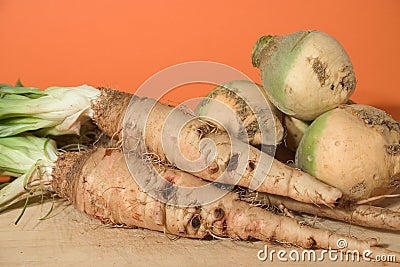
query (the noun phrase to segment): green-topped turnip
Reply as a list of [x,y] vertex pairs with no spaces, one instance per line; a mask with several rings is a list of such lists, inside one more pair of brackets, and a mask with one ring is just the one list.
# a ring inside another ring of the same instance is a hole
[[254,66],[260,69],[262,83],[271,102],[284,113],[302,120],[313,120],[319,115],[346,102],[354,91],[356,84],[356,79],[352,64],[346,52],[337,40],[324,32],[315,31],[302,31],[280,36],[262,36],[253,47],[252,60]]
[[296,163],[298,167],[321,180],[343,191],[344,196],[354,200],[359,200],[392,193],[399,185],[400,177],[400,124],[383,111],[370,106],[355,104],[353,105],[343,105],[320,116],[311,124],[300,143],[296,156]]

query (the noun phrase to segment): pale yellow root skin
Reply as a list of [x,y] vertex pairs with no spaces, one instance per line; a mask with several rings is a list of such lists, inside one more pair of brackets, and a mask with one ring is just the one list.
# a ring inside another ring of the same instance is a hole
[[303,213],[307,213],[313,215],[330,218],[346,222],[351,224],[375,228],[393,230],[397,231],[400,230],[400,212],[393,211],[385,208],[368,205],[352,205],[348,207],[340,207],[332,208],[299,202],[285,197],[264,193],[244,191],[240,193],[241,199],[251,203],[265,205],[272,205],[278,207],[281,205],[290,210]]
[[[284,135],[284,129],[281,120],[282,114],[269,100],[263,88],[259,85],[246,80],[235,80],[218,87],[211,91],[196,109],[195,114],[204,119],[216,122],[217,127],[221,130],[225,130],[231,133],[237,138],[256,146],[263,145],[277,145],[282,142]],[[246,134],[241,133],[241,126],[245,128]]]
[[[345,238],[348,243],[347,249],[352,250],[356,249],[360,251],[370,249],[374,255],[381,254],[396,254],[400,260],[398,253],[372,246],[377,243],[359,240],[349,237],[341,236],[325,230],[316,229],[298,224],[296,220],[274,214],[261,208],[252,206],[238,199],[238,195],[230,192],[220,199],[209,204],[192,208],[178,207],[172,205],[176,200],[185,196],[175,195],[173,191],[169,193],[166,199],[167,205],[151,197],[140,189],[126,167],[123,154],[118,150],[98,149],[95,151],[83,153],[67,153],[59,158],[53,171],[54,175],[54,188],[59,195],[70,200],[78,209],[106,223],[114,225],[124,225],[128,227],[141,227],[181,236],[193,238],[203,238],[210,235],[245,240],[254,238],[266,241],[276,241],[285,242],[306,248],[336,248],[336,243],[339,238]],[[206,183],[191,175],[178,170],[160,168],[163,177],[175,184],[190,187],[194,187]],[[154,172],[145,170],[142,174],[150,179],[154,179]],[[132,164],[140,169],[144,166],[142,161],[138,160]],[[166,188],[159,188],[160,192]]]
[[[296,169],[287,166],[255,148],[236,139],[228,136],[225,132],[218,131],[216,127],[207,123],[188,113],[154,101],[150,99],[135,97],[125,117],[124,140],[124,151],[134,151],[140,155],[149,154],[156,155],[158,161],[174,165],[178,168],[189,172],[205,180],[238,185],[251,188],[263,192],[287,196],[302,202],[332,205],[338,201],[342,195],[340,191],[319,181],[313,177]],[[142,137],[145,142],[145,148],[138,137]]]

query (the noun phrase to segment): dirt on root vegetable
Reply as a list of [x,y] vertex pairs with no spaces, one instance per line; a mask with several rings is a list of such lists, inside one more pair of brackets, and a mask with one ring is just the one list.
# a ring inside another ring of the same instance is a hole
[[[195,188],[206,183],[191,175],[182,171],[161,166],[156,167],[165,179],[165,183],[162,187],[154,189],[159,191],[163,199],[152,198],[135,183],[124,161],[124,155],[120,150],[100,148],[95,150],[86,152],[68,152],[60,156],[53,169],[53,187],[57,194],[69,200],[78,209],[108,224],[124,225],[128,227],[140,227],[191,238],[204,238],[208,236],[225,237],[241,240],[257,239],[267,241],[276,241],[288,243],[305,248],[336,248],[338,239],[346,238],[348,245],[343,251],[350,250],[371,250],[372,255],[387,254],[396,255],[400,261],[400,254],[377,246],[375,240],[365,241],[339,235],[328,231],[301,225],[294,219],[274,214],[261,208],[252,206],[240,200],[237,194],[228,191],[221,199],[205,205],[186,207],[175,206],[181,197],[186,199],[187,195],[181,195],[172,190],[165,190],[170,183],[182,186]],[[156,178],[151,164],[145,164],[138,158],[134,164],[143,176],[148,177],[149,183]]]
[[196,115],[205,120],[212,120],[220,130],[225,130],[241,140],[255,146],[274,146],[281,143],[284,135],[284,129],[281,122],[282,113],[270,103],[263,88],[259,85],[246,80],[235,80],[217,87],[208,94],[198,105],[195,110]]
[[[103,132],[122,141],[125,151],[135,150],[139,153],[155,155],[157,161],[189,172],[205,180],[248,187],[259,191],[286,196],[304,202],[321,204],[332,206],[343,196],[340,191],[319,181],[310,175],[281,163],[269,155],[218,130],[216,126],[189,113],[158,102],[152,99],[142,98],[106,88],[101,88],[101,93],[92,104],[95,122]],[[140,148],[141,140],[144,140],[145,147]]]

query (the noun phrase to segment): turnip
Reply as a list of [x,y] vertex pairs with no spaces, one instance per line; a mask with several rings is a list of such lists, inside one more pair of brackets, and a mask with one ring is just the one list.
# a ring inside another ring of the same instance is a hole
[[355,104],[353,105],[343,105],[320,116],[313,122],[307,130],[299,146],[296,156],[296,163],[298,167],[325,182],[342,190],[346,197],[353,200],[359,200],[390,193],[399,187],[400,159],[400,124],[393,119],[383,111],[370,106]]
[[315,31],[302,31],[280,36],[263,36],[256,43],[253,49],[252,56],[253,65],[260,69],[262,83],[271,102],[284,113],[299,119],[307,121],[315,119],[317,116],[346,102],[354,91],[356,84],[356,80],[352,64],[347,54],[337,40],[325,33],[313,30]]
[[199,104],[194,113],[203,119],[210,120],[215,123],[219,129],[228,131],[238,138],[255,146],[264,145],[276,145],[281,143],[284,134],[284,130],[280,120],[281,114],[269,101],[264,91],[261,86],[246,80],[232,81],[217,87],[208,94]]

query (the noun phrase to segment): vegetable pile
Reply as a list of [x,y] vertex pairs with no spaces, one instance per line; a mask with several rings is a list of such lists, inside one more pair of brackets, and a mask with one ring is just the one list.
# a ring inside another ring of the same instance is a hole
[[[0,211],[11,208],[17,201],[26,201],[19,220],[32,196],[48,194],[66,199],[79,210],[107,224],[146,228],[188,238],[225,237],[240,240],[254,239],[283,242],[307,248],[335,248],[339,239],[346,238],[348,245],[344,250],[372,250],[371,259],[380,254],[396,255],[396,260],[400,262],[400,254],[378,246],[376,240],[359,240],[354,237],[343,236],[308,225],[301,224],[293,217],[275,213],[270,207],[327,217],[366,227],[400,231],[400,212],[379,206],[378,200],[398,197],[394,192],[400,184],[400,124],[383,111],[373,107],[348,102],[357,83],[351,62],[343,47],[333,37],[318,31],[303,31],[282,36],[263,36],[254,45],[252,56],[253,65],[259,68],[262,84],[245,81],[231,81],[216,87],[199,104],[193,113],[144,97],[140,97],[108,88],[84,85],[73,87],[50,87],[44,90],[26,87],[19,82],[16,86],[0,84],[0,175],[10,175],[12,179],[0,189]],[[290,163],[281,161],[275,150],[284,150],[292,156]]]

